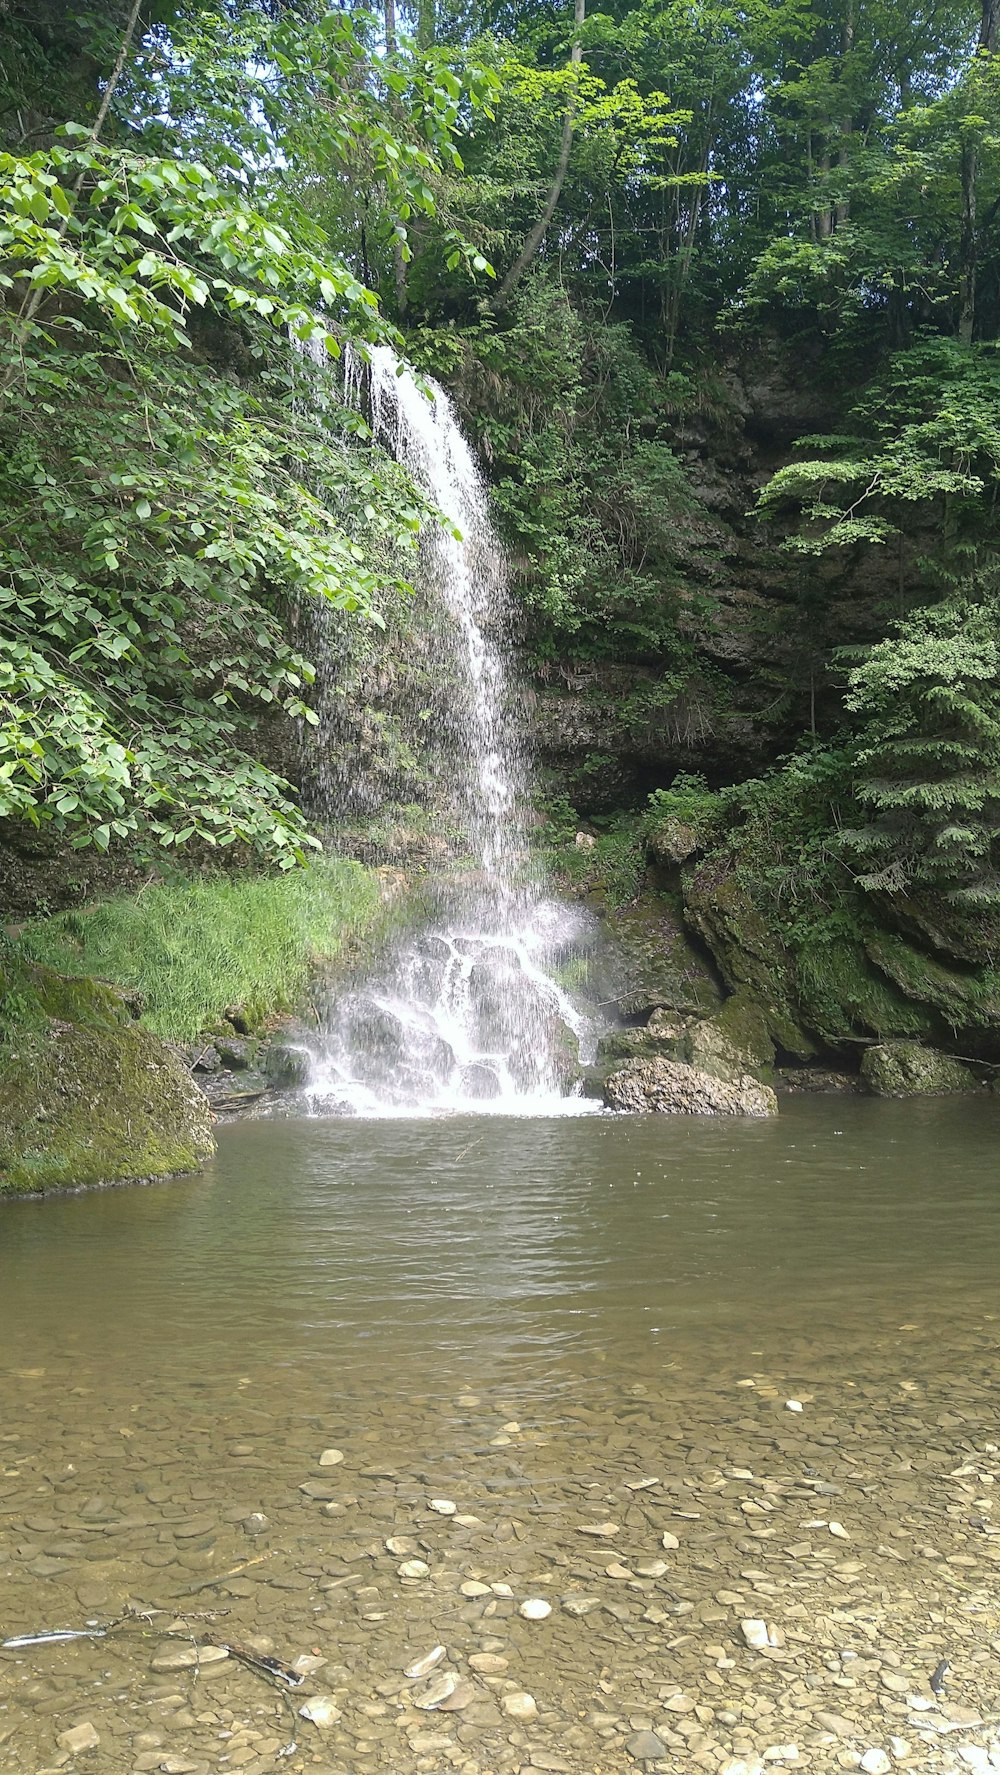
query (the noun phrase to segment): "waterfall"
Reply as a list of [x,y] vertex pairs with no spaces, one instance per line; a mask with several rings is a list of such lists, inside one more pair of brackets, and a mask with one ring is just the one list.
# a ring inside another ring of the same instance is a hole
[[[545,1113],[592,1108],[570,1094],[573,1071],[588,1043],[588,1027],[552,970],[579,945],[582,915],[545,897],[531,873],[525,823],[526,771],[518,716],[500,642],[509,613],[509,592],[502,548],[492,526],[485,484],[447,394],[429,378],[423,388],[387,347],[371,348],[368,376],[372,433],[405,467],[448,522],[430,525],[421,542],[417,590],[439,613],[440,668],[447,681],[447,743],[455,817],[468,863],[455,875],[436,917],[397,945],[378,976],[363,981],[329,1008],[307,1092],[317,1112],[379,1115],[461,1110]],[[357,369],[350,367],[346,386],[357,398]]]

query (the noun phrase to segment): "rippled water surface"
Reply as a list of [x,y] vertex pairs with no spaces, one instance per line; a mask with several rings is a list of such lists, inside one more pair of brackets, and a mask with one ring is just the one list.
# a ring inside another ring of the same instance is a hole
[[[103,1771],[302,1769],[336,1775],[621,1768],[636,1730],[656,1729],[664,1769],[718,1769],[796,1737],[816,1770],[853,1766],[837,1759],[908,1733],[918,1769],[955,1768],[926,1677],[945,1653],[958,1665],[952,1695],[971,1720],[995,1660],[997,1564],[991,1512],[1000,1436],[996,1383],[1000,1190],[996,1102],[901,1104],[825,1098],[788,1101],[775,1122],[641,1118],[262,1121],[222,1129],[216,1161],[196,1180],[4,1206],[0,1213],[0,1636],[144,1612],[111,1640],[0,1653],[0,1767],[25,1775],[69,1765],[59,1735],[88,1723],[100,1739],[88,1765]],[[225,1660],[199,1678],[157,1671],[157,1649],[174,1613],[192,1635],[264,1636],[277,1655],[322,1658],[301,1692],[330,1698],[337,1721],[319,1729],[245,1666]],[[421,1711],[405,1664],[440,1643],[462,1686],[454,1712]],[[867,1664],[869,1691],[836,1662],[845,1647],[871,1659],[873,1640],[929,1707],[923,1714]],[[776,1618],[780,1642],[767,1654],[749,1653],[738,1625],[743,1616]],[[538,1713],[524,1722],[506,1711],[505,1694],[531,1691]],[[531,1624],[517,1610],[531,1594],[552,1601],[551,1621]],[[427,1570],[401,1576],[400,1537]],[[856,1726],[857,1742],[823,1725],[822,1711]],[[495,1675],[467,1665],[474,1654],[505,1662]],[[276,1763],[294,1727],[298,1749]]]
[[694,1355],[705,1341],[736,1356],[747,1333],[768,1342],[821,1328],[848,1335],[921,1302],[939,1313],[994,1301],[1000,1243],[999,1108],[990,1104],[892,1104],[826,1098],[789,1103],[778,1120],[755,1122],[686,1118],[252,1122],[221,1129],[218,1157],[202,1177],[153,1187],[8,1206],[0,1219],[0,1326],[6,1355],[29,1362],[66,1356],[97,1365],[113,1386],[175,1365],[189,1377],[235,1368],[298,1368],[333,1361],[350,1384],[450,1386],[456,1361],[481,1378],[523,1382],[564,1361],[656,1364],[677,1349]]

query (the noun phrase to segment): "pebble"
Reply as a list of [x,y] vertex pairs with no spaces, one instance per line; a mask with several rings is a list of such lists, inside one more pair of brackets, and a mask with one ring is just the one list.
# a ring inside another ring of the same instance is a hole
[[150,1662],[150,1669],[158,1674],[196,1668],[201,1669],[210,1665],[226,1661],[230,1654],[225,1647],[209,1645],[201,1646],[178,1640],[164,1644],[153,1656]]
[[620,1525],[609,1521],[604,1523],[594,1524],[583,1524],[577,1525],[577,1532],[599,1538],[608,1538],[616,1536],[620,1533]]
[[312,1697],[299,1708],[299,1716],[320,1727],[326,1727],[338,1723],[342,1716],[340,1710],[331,1695],[318,1695]]
[[443,1516],[455,1516],[458,1507],[452,1500],[443,1498],[433,1498],[428,1501],[428,1507],[433,1511]]
[[473,1599],[492,1594],[491,1586],[475,1580],[467,1580],[460,1585],[460,1592],[465,1598]]
[[527,1620],[538,1621],[545,1619],[552,1614],[552,1606],[547,1600],[532,1597],[522,1601],[518,1613]]
[[433,1710],[437,1708],[454,1693],[460,1680],[454,1672],[441,1672],[430,1681],[422,1690],[413,1692],[410,1698],[414,1706],[425,1711]]
[[741,1622],[741,1631],[747,1645],[751,1648],[757,1650],[767,1648],[770,1644],[767,1624],[761,1619],[746,1619]]
[[785,1402],[786,1409],[794,1413],[801,1413],[804,1409],[802,1403],[795,1399],[790,1399]]
[[680,1545],[678,1538],[669,1531],[665,1531],[661,1536],[661,1546],[666,1550],[678,1550]]
[[501,1699],[501,1705],[505,1714],[514,1719],[521,1722],[528,1722],[537,1718],[538,1710],[536,1700],[527,1692],[515,1691],[504,1694]]
[[91,1722],[85,1721],[58,1734],[56,1741],[60,1749],[74,1756],[98,1747],[101,1741],[99,1734]]
[[320,1467],[326,1468],[334,1466],[343,1462],[345,1458],[343,1451],[334,1448],[330,1448],[325,1450],[320,1454],[318,1463]]
[[397,1570],[400,1577],[409,1580],[419,1580],[429,1575],[430,1567],[424,1560],[413,1558],[405,1561],[398,1566]]
[[868,1775],[889,1775],[892,1767],[891,1760],[885,1751],[877,1747],[871,1747],[861,1757],[859,1767]]
[[509,1660],[505,1657],[498,1654],[486,1652],[472,1653],[468,1658],[469,1667],[481,1675],[502,1675],[509,1669]]
[[636,1761],[655,1761],[667,1757],[668,1747],[653,1730],[643,1729],[635,1732],[626,1740],[625,1749]]
[[442,1645],[438,1645],[429,1652],[416,1660],[406,1667],[404,1673],[408,1678],[419,1679],[428,1675],[446,1657],[446,1648]]

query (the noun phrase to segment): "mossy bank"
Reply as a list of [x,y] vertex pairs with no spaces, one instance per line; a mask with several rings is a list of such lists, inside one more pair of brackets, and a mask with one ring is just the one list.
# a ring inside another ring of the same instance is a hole
[[283,877],[203,878],[152,883],[134,894],[82,906],[74,911],[6,930],[0,949],[0,1197],[160,1177],[197,1169],[213,1149],[212,1107],[194,1071],[198,1054],[226,1050],[236,1068],[263,1057],[263,1042],[300,1003],[313,971],[332,967],[381,921],[383,902],[378,875],[352,862],[331,861]]

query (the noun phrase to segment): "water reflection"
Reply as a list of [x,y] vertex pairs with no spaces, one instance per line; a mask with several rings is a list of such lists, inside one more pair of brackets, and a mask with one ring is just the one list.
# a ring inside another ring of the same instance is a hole
[[665,1119],[258,1122],[222,1130],[218,1155],[203,1177],[145,1189],[12,1205],[0,1217],[0,1328],[13,1364],[69,1349],[110,1368],[124,1360],[135,1370],[183,1364],[184,1371],[335,1360],[340,1370],[395,1371],[423,1385],[456,1356],[492,1368],[614,1351],[634,1363],[651,1339],[669,1337],[675,1351],[760,1321],[789,1334],[804,1323],[862,1327],[869,1313],[893,1313],[933,1295],[992,1303],[1000,1205],[996,1184],[994,1104],[891,1105],[824,1099],[790,1104],[777,1122]]

